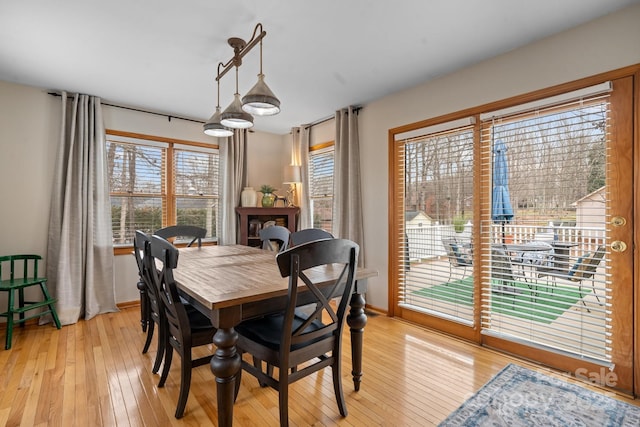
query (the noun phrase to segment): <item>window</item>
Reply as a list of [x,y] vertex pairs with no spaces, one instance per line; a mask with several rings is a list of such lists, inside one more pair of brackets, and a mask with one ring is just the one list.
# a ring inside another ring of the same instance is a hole
[[109,174],[113,239],[114,246],[130,246],[136,229],[151,232],[168,225],[181,224],[191,224],[206,228],[208,238],[215,238],[217,221],[219,156],[217,148],[194,143],[113,131],[107,131],[107,169]]
[[[400,263],[406,267],[399,271],[401,286],[398,297],[399,303],[407,309],[442,317],[470,325],[475,321],[473,307],[467,302],[473,299],[473,255],[471,249],[473,214],[473,132],[470,119],[439,125],[396,136],[397,147],[403,151],[399,158],[403,192],[404,221],[397,239],[403,248]],[[465,298],[460,297],[458,287],[448,285],[450,281],[464,288]]]
[[310,199],[313,227],[322,229],[332,233],[333,205],[334,150],[334,143],[327,143],[320,146],[311,147],[309,155],[309,173]]

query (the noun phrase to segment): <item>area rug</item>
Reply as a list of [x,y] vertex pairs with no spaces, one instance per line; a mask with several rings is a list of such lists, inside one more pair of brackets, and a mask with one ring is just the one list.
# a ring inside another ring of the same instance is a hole
[[456,427],[460,426],[473,427],[506,426],[544,426],[627,427],[640,425],[640,408],[554,377],[548,376],[510,363],[441,423],[440,427]]
[[[547,286],[541,285],[534,287],[529,283],[518,281],[510,282],[514,290],[510,292],[502,292],[503,284],[497,281],[491,285],[496,292],[492,293],[491,306],[493,312],[509,315],[527,320],[550,324],[567,310],[574,306],[585,294],[590,292],[589,288],[584,287],[581,294],[576,287],[569,287],[560,285],[554,286],[552,296],[543,297],[545,293],[549,293]],[[439,284],[414,291],[414,294],[424,297],[436,299],[442,301],[461,304],[469,306],[473,306],[473,277],[468,277]]]

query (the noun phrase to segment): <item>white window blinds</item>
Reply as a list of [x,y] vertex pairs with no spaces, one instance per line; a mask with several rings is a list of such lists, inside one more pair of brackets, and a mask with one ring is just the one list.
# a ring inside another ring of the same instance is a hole
[[309,154],[309,173],[310,197],[312,216],[312,223],[314,228],[320,228],[332,233],[333,205],[334,160],[334,148],[332,144],[331,146],[316,150],[312,150]]
[[[482,248],[481,317],[483,333],[602,363],[610,360],[610,282],[607,264],[605,219],[607,194],[606,175],[609,110],[608,95],[604,94],[563,103],[549,102],[547,107],[532,110],[525,108],[516,113],[487,114],[482,125],[481,147],[483,168],[482,187],[492,192],[482,207],[481,241],[488,243]],[[502,207],[498,201],[506,193],[512,208],[512,215],[499,216]],[[500,163],[501,155],[506,166],[504,170]]]

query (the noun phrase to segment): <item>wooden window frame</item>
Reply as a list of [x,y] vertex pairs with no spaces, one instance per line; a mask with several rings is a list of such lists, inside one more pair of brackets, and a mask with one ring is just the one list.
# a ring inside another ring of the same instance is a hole
[[[160,195],[163,204],[162,215],[162,226],[175,225],[177,221],[176,196],[174,191],[173,184],[168,184],[174,182],[174,147],[177,145],[204,148],[218,150],[219,146],[216,144],[212,144],[151,135],[110,129],[106,130],[107,139],[111,136],[128,138],[159,143],[167,144],[165,155],[165,159],[162,166],[164,172],[165,178],[162,182],[162,189]],[[133,242],[132,244],[118,245],[113,248],[114,255],[130,255],[133,246]],[[205,241],[203,245],[210,244],[216,244],[215,239]]]

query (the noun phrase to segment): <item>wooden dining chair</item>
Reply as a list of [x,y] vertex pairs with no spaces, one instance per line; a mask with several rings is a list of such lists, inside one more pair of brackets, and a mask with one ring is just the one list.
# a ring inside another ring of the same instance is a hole
[[292,246],[296,246],[305,243],[316,240],[331,238],[335,238],[332,234],[322,229],[316,228],[308,228],[291,233],[290,240]]
[[183,417],[189,393],[192,372],[193,368],[208,364],[212,358],[212,354],[196,359],[192,359],[192,348],[200,346],[212,344],[216,330],[212,325],[208,317],[201,313],[191,306],[185,306],[181,301],[173,275],[173,270],[178,266],[178,249],[165,239],[155,234],[148,245],[150,256],[145,257],[147,268],[151,273],[152,281],[159,296],[166,323],[166,333],[164,333],[165,349],[164,363],[158,387],[164,386],[170,370],[174,350],[181,358],[181,370],[180,391],[175,415],[176,419]]
[[198,226],[190,225],[175,225],[171,226],[168,226],[155,231],[153,234],[157,235],[167,240],[174,239],[183,239],[190,240],[186,247],[191,247],[196,241],[199,247],[201,247],[202,240],[206,237],[207,231],[206,229]]
[[[354,287],[356,265],[359,248],[356,243],[343,239],[328,239],[315,241],[293,247],[276,255],[276,259],[281,275],[289,278],[286,310],[279,314],[246,321],[237,326],[238,340],[237,345],[239,353],[247,353],[268,364],[263,371],[262,363],[258,366],[242,359],[242,369],[257,378],[259,383],[268,385],[279,392],[280,426],[288,426],[288,390],[290,384],[326,367],[331,366],[336,400],[341,416],[348,416],[341,381],[341,339],[347,307]],[[305,294],[316,306],[316,310],[305,318],[294,315],[298,304],[299,288],[305,288]],[[335,274],[332,279],[318,275],[307,275],[306,270],[320,266],[329,266]],[[269,365],[279,367],[277,375],[270,373]]]
[[[12,337],[14,324],[18,323],[23,328],[26,321],[50,314],[57,329],[62,328],[54,305],[56,300],[50,295],[46,285],[47,278],[38,274],[39,263],[42,259],[41,255],[25,254],[16,255],[0,256],[0,292],[7,292],[7,311],[0,313],[0,317],[6,317],[6,326],[5,349],[9,350],[12,345]],[[42,300],[26,300],[25,295],[25,288],[36,287],[41,291]],[[33,309],[38,311],[28,316],[24,315],[29,312],[33,313]],[[17,314],[18,319],[14,319]]]
[[157,373],[161,365],[165,351],[165,339],[163,339],[166,327],[166,321],[163,320],[164,315],[158,293],[155,287],[151,273],[148,269],[145,259],[151,239],[151,237],[140,230],[136,230],[134,240],[134,253],[138,267],[139,281],[137,286],[140,291],[141,311],[142,317],[146,322],[146,330],[147,336],[141,353],[146,354],[151,344],[156,325],[158,329],[157,351],[155,359],[152,369],[152,373]]
[[290,234],[291,234],[289,229],[285,227],[276,225],[264,228],[260,232],[260,239],[262,243],[262,248],[268,250],[280,252],[286,250],[289,246]]

